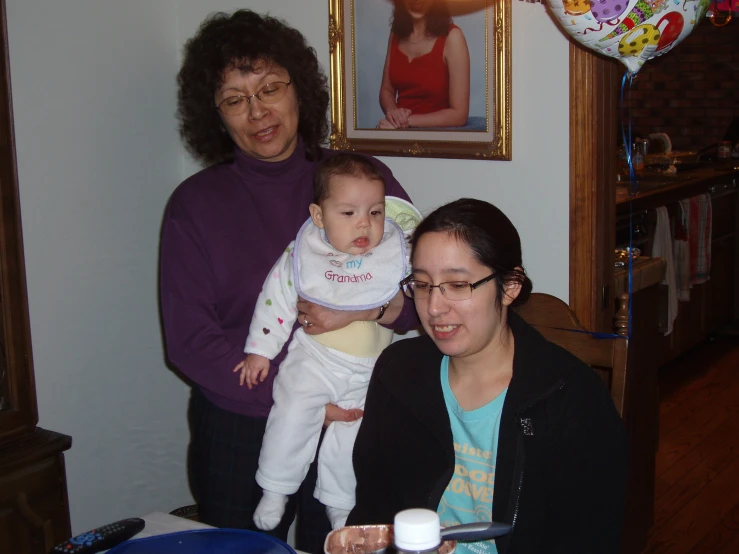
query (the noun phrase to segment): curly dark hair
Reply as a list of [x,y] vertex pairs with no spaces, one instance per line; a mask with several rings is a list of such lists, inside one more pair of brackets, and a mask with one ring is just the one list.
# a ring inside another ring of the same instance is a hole
[[[429,10],[426,14],[426,29],[428,34],[434,36],[448,36],[452,23],[448,6],[446,0],[434,0]],[[393,15],[391,21],[391,31],[399,38],[405,38],[409,36],[413,29],[413,20],[405,5],[405,0],[393,0],[394,8]]]
[[326,139],[328,132],[327,112],[329,103],[327,79],[318,61],[315,50],[308,45],[304,36],[281,20],[243,9],[230,14],[220,12],[211,15],[203,21],[195,35],[185,43],[183,62],[178,75],[178,113],[181,135],[189,150],[196,158],[208,165],[233,160],[234,143],[222,125],[218,111],[214,106],[214,95],[223,82],[224,74],[233,67],[248,71],[259,62],[278,65],[288,72],[297,95],[299,110],[298,132],[306,147],[308,160],[317,160],[321,158],[320,144]]
[[502,312],[502,299],[506,285],[514,282],[522,285],[518,297],[511,303],[512,308],[527,302],[533,286],[522,265],[522,252],[519,234],[510,219],[497,207],[479,199],[462,198],[438,208],[424,218],[414,231],[411,240],[411,249],[414,250],[421,236],[433,232],[445,232],[468,246],[481,264],[487,266],[495,275],[495,281],[498,293],[495,300],[497,312]]

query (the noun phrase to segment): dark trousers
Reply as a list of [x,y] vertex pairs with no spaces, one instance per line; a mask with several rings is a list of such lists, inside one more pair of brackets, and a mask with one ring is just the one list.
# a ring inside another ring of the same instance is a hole
[[[260,450],[266,424],[266,418],[249,417],[220,409],[204,397],[196,385],[192,390],[188,413],[191,438],[188,455],[188,471],[191,489],[198,505],[200,521],[213,526],[259,531],[253,523],[253,514],[263,493],[255,480]],[[286,541],[288,530],[297,512],[296,548],[312,554],[323,554],[323,541],[331,528],[324,506],[313,497],[316,478],[316,462],[314,461],[299,491],[290,497],[283,517],[277,528],[266,533]]]

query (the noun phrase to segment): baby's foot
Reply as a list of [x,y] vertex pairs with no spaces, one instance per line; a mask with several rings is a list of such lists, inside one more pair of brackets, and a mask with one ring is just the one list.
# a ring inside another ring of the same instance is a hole
[[263,495],[255,511],[253,519],[256,526],[262,530],[271,530],[277,527],[283,516],[288,498],[286,495],[279,494],[267,491],[263,491]]
[[326,506],[326,510],[328,518],[330,521],[333,529],[335,530],[345,526],[346,521],[350,512],[350,510],[330,506]]

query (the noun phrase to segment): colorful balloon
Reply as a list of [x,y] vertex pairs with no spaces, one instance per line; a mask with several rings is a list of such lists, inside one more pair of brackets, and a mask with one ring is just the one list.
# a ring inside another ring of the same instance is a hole
[[684,26],[684,20],[682,16],[674,12],[671,12],[664,15],[660,20],[656,26],[661,30],[661,35],[657,49],[657,51],[660,51],[670,47],[679,38]]
[[636,74],[646,61],[668,52],[688,36],[705,15],[712,0],[548,0],[552,12],[565,31],[581,44],[601,54],[618,59],[625,65],[631,75]]

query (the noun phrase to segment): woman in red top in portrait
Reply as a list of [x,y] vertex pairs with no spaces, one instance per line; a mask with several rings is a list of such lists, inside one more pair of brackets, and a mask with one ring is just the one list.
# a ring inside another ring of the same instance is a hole
[[394,0],[394,10],[380,93],[380,104],[385,114],[376,127],[383,129],[406,129],[410,127],[449,127],[465,125],[468,119],[470,86],[470,60],[467,44],[462,30],[453,24],[445,0]]

